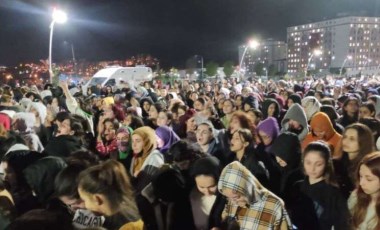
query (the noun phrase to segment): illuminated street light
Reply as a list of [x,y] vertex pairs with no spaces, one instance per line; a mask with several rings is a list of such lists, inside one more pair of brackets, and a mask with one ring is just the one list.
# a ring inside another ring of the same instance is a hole
[[320,56],[322,54],[322,50],[318,49],[315,49],[308,60],[308,62],[305,69],[305,77],[306,79],[308,68],[309,70],[309,66],[311,61],[314,56]]
[[52,17],[52,21],[50,25],[50,30],[49,49],[49,70],[50,82],[52,83],[53,74],[52,65],[52,44],[54,27],[55,23],[59,23],[61,24],[66,22],[67,20],[67,16],[65,12],[61,10],[55,9],[53,11]]
[[339,75],[341,78],[343,67],[344,69],[344,66],[347,61],[348,60],[352,60],[352,56],[348,55],[344,60],[341,67],[340,71],[340,75]]
[[241,59],[239,65],[239,72],[242,68],[240,67],[242,67],[242,63],[245,57],[246,51],[247,53],[248,48],[254,49],[254,50],[260,45],[258,41],[256,40],[250,40],[248,43],[248,45],[246,45]]

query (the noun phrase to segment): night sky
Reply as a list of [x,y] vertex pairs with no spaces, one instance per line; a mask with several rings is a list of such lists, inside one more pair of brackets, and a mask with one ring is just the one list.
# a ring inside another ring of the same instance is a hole
[[67,11],[69,19],[65,25],[56,25],[54,33],[53,61],[72,58],[70,44],[74,44],[77,59],[102,60],[124,59],[133,55],[144,53],[148,53],[160,59],[163,66],[168,67],[172,66],[183,67],[187,59],[193,55],[198,54],[203,56],[206,62],[212,60],[222,63],[227,60],[231,60],[237,63],[238,55],[237,46],[246,41],[252,36],[260,38],[272,38],[282,40],[286,40],[286,27],[335,17],[339,13],[347,13],[358,16],[380,16],[380,0],[64,0],[60,1],[34,0],[23,1],[17,0],[0,0],[0,65],[10,65],[23,61],[35,61],[48,58],[48,49],[49,27],[53,5],[60,6]]

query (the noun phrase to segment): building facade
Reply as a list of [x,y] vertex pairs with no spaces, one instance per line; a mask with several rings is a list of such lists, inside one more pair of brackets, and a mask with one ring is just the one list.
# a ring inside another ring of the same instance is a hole
[[[296,26],[287,28],[287,44],[288,48],[287,53],[287,68],[289,74],[297,74],[306,72],[308,70],[314,70],[317,72],[328,72],[334,68],[339,74],[343,65],[347,71],[347,75],[354,75],[359,73],[366,74],[377,74],[380,66],[380,18],[376,17],[345,17]],[[320,50],[322,54],[316,55],[312,53],[316,50]]]
[[283,41],[278,41],[271,39],[266,39],[268,40],[261,41],[257,48],[252,48],[246,46],[248,45],[243,45],[239,47],[239,63],[241,63],[241,67],[247,75],[252,75],[255,71],[255,66],[259,63],[263,64],[263,67],[267,69],[274,68],[275,73],[282,72],[286,72],[286,43]]

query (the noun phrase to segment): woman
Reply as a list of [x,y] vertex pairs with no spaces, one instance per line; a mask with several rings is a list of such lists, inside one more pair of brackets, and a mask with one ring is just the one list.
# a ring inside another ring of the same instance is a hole
[[133,156],[132,149],[132,142],[131,138],[133,131],[130,127],[121,127],[117,130],[116,135],[116,140],[117,150],[119,151],[115,151],[110,155],[111,159],[113,159],[117,160],[123,164],[128,172],[130,168],[130,164]]
[[161,111],[160,111],[157,118],[157,125],[160,126],[166,126],[171,127],[172,122],[173,120],[173,116],[171,112],[165,109]]
[[150,106],[149,115],[148,117],[149,119],[145,125],[149,126],[154,129],[158,127],[157,121],[159,113],[164,109],[164,107],[161,102],[157,102]]
[[250,118],[251,117],[253,120],[253,122],[256,127],[258,125],[260,121],[262,121],[263,116],[262,112],[258,109],[254,109],[252,108],[247,111],[246,111]]
[[274,140],[276,139],[280,132],[277,121],[276,119],[272,117],[268,117],[268,118],[259,123],[256,130],[257,130],[257,143],[264,145],[264,150],[268,153]]
[[263,115],[263,119],[265,119],[268,117],[273,117],[277,119],[279,118],[280,114],[280,106],[276,100],[272,98],[268,98],[263,102],[262,109]]
[[[286,196],[287,192],[292,186],[296,182],[304,178],[301,167],[301,147],[300,142],[297,135],[293,133],[289,132],[284,132],[279,135],[274,141],[272,146],[270,150],[270,154],[275,158],[276,164],[278,171],[273,170],[275,169],[270,170],[270,182],[272,191],[279,195],[286,200]],[[279,177],[278,175],[274,173],[279,173]],[[269,165],[267,168],[269,169]]]
[[347,198],[354,189],[355,175],[354,173],[363,157],[368,154],[374,151],[375,149],[373,136],[371,130],[365,125],[358,123],[354,123],[354,124],[347,126],[345,131],[343,135],[341,147],[341,159],[334,159],[334,165],[337,176],[337,180],[344,195]]
[[180,140],[180,139],[177,135],[173,130],[166,126],[160,126],[155,130],[157,141],[157,147],[160,151],[162,154],[166,155],[167,152],[173,144]]
[[147,98],[142,98],[140,101],[140,105],[142,105],[142,117],[144,120],[148,119],[149,115],[150,108],[153,104],[153,100],[149,97],[145,97]]
[[243,164],[264,186],[268,185],[269,174],[267,170],[264,165],[264,163],[260,161],[254,151],[254,147],[253,146],[254,140],[250,130],[246,129],[237,129],[232,136],[230,147],[231,152],[235,153],[235,159]]
[[231,99],[226,99],[228,100],[225,100],[222,107],[224,116],[222,117],[221,118],[222,124],[223,122],[224,127],[228,127],[228,125],[230,122],[232,115],[235,110],[235,101]]
[[119,124],[117,120],[108,118],[104,119],[101,118],[98,125],[98,136],[97,138],[96,149],[102,158],[108,158],[116,152],[117,152],[117,148],[116,131],[119,128]]
[[371,230],[380,229],[380,215],[379,210],[380,198],[379,194],[380,190],[380,152],[373,152],[362,159],[358,166],[356,174],[356,181],[358,185],[356,190],[352,193],[348,201],[349,210],[352,216],[352,225],[357,229],[364,230]]
[[348,220],[348,212],[345,200],[339,190],[335,183],[330,149],[324,142],[311,142],[306,148],[303,153],[303,168],[306,176],[305,180],[299,182],[294,185],[292,191],[285,195],[292,198],[288,200],[287,204],[290,211],[293,222],[299,229],[343,229],[341,230],[349,229]]
[[375,118],[376,112],[375,106],[371,103],[369,102],[365,102],[363,103],[362,103],[359,109],[359,119],[366,118],[370,117]]
[[243,103],[245,100],[244,96],[240,95],[242,94],[237,94],[235,97],[235,102],[236,110],[242,110],[244,109],[243,104]]
[[139,214],[133,192],[130,180],[122,164],[114,160],[109,160],[96,166],[91,167],[81,172],[78,179],[78,192],[87,209],[97,214],[103,215],[109,218],[107,223],[103,226],[109,229],[143,229],[143,223]]
[[21,136],[26,142],[30,150],[40,152],[42,152],[44,148],[39,138],[35,133],[33,128],[35,123],[35,117],[33,113],[20,112],[15,114],[13,118],[12,129],[21,135]]
[[307,145],[311,142],[320,140],[323,141],[327,142],[332,149],[333,157],[337,159],[341,158],[342,152],[341,154],[340,148],[342,136],[334,130],[333,126],[329,118],[326,114],[321,112],[317,112],[313,117],[310,122],[311,130],[302,142],[302,149],[305,149]]
[[228,226],[235,226],[235,229],[292,229],[291,223],[288,216],[283,203],[282,200],[261,185],[250,171],[239,162],[235,161],[226,166],[221,173],[218,185],[219,192],[225,196],[228,200],[224,210],[222,216]]
[[221,214],[224,208],[225,200],[217,190],[217,184],[221,170],[221,166],[218,159],[214,157],[204,157],[206,158],[198,159],[193,165],[190,174],[195,181],[195,185],[190,194],[190,202],[191,202],[193,218],[196,229],[211,229],[214,227],[221,227]]
[[345,127],[349,125],[358,121],[359,109],[360,103],[358,99],[354,97],[347,98],[343,105],[342,109],[343,115],[338,121],[343,127]]
[[61,122],[57,121],[58,127],[56,135],[49,141],[44,150],[48,155],[62,157],[66,157],[77,151],[81,150],[83,145],[82,138],[84,134],[82,124],[77,120],[71,116],[67,116],[63,114],[63,121]]
[[307,120],[309,121],[312,119],[313,115],[320,111],[321,103],[313,96],[306,96],[308,97],[303,98],[301,102],[302,107],[303,107],[306,114]]
[[102,216],[98,216],[94,214],[90,211],[85,209],[85,204],[79,195],[78,190],[78,181],[77,179],[80,173],[85,170],[89,166],[82,162],[76,161],[75,163],[69,164],[66,168],[59,172],[55,180],[55,196],[64,204],[65,204],[71,214],[73,222],[73,226],[79,229],[85,229],[89,227],[102,227],[106,219]]

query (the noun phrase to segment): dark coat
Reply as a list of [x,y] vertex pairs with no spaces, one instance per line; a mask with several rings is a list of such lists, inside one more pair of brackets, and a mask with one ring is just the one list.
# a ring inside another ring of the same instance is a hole
[[45,153],[50,156],[64,157],[68,157],[69,156],[73,153],[77,151],[82,150],[82,144],[81,140],[77,137],[75,136],[65,135],[61,135],[51,139],[46,146],[44,150]]

